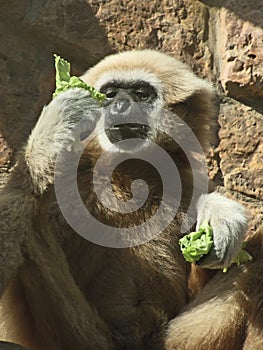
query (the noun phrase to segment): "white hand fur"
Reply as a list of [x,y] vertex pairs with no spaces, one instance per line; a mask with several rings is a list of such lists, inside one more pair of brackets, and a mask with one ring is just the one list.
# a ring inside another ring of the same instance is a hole
[[244,240],[247,227],[247,219],[244,207],[240,204],[221,195],[215,192],[209,194],[205,194],[200,197],[197,204],[197,224],[196,229],[197,231],[205,220],[208,220],[213,230],[213,238],[214,244],[209,254],[201,259],[198,264],[203,267],[216,269],[228,266],[238,253],[241,247],[242,241]]
[[101,115],[101,111],[99,103],[91,96],[89,92],[79,88],[73,88],[61,93],[50,102],[48,106],[44,107],[40,117],[28,140],[25,150],[25,159],[32,178],[35,183],[35,191],[42,193],[45,191],[48,185],[53,183],[54,176],[54,165],[57,157],[63,149],[72,150],[72,149],[81,151],[83,147],[81,143],[82,135],[88,136],[94,129]]

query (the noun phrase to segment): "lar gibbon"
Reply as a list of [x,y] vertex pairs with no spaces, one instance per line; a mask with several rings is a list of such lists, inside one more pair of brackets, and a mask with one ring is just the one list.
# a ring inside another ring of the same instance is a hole
[[[0,196],[0,224],[1,244],[0,259],[1,329],[2,339],[19,343],[33,350],[111,350],[135,350],[188,349],[186,340],[180,344],[180,333],[191,338],[191,332],[213,322],[216,317],[213,304],[199,320],[193,310],[194,323],[188,322],[185,334],[180,321],[185,315],[178,316],[189,302],[188,282],[190,267],[181,254],[178,243],[196,185],[188,157],[197,151],[190,141],[190,134],[184,134],[182,126],[185,122],[196,136],[205,151],[215,139],[217,104],[214,91],[210,84],[195,76],[187,66],[168,55],[151,50],[125,52],[107,57],[85,73],[81,79],[107,96],[102,106],[87,91],[76,88],[61,93],[44,108],[25,146],[18,155],[17,164]],[[202,193],[197,203],[197,226],[208,219],[213,229],[214,244],[209,254],[199,262],[200,266],[215,269],[228,265],[238,252],[245,235],[247,220],[242,206],[216,193]],[[157,170],[144,159],[155,159],[153,143],[164,149],[176,165],[181,183],[181,200],[174,197],[173,174],[162,170],[170,185],[166,192]],[[77,225],[81,222],[80,209],[71,196],[73,189],[78,189],[81,200],[98,222],[109,228],[108,232],[100,232],[92,220],[79,226],[92,240],[82,238],[63,214],[64,209],[74,218]],[[126,241],[125,231],[147,223],[158,211],[165,191],[166,197],[160,221],[165,224],[175,205],[179,206],[177,212],[159,234],[150,236],[159,220],[145,231],[146,238],[129,236]],[[127,202],[139,200],[142,192],[138,183],[137,197],[133,198],[133,181],[140,179],[147,183],[149,189],[146,200],[139,209],[129,212],[122,210]],[[115,167],[110,180],[110,190],[103,170],[116,156],[129,157]],[[66,163],[74,160],[75,154],[80,154],[77,170],[56,185],[56,178],[70,170]],[[224,287],[219,278],[211,281],[215,292],[214,300],[223,295]],[[94,177],[95,165],[105,151],[106,155]],[[189,139],[190,154],[179,143]],[[58,192],[70,200],[58,204]],[[190,318],[193,305],[186,313],[186,319]],[[177,133],[177,140],[172,138],[168,131]],[[73,184],[71,175],[77,177],[77,187]],[[224,277],[231,282],[232,271]],[[114,236],[116,226],[120,235]],[[232,312],[230,302],[226,311]],[[100,192],[99,198],[95,186]]]

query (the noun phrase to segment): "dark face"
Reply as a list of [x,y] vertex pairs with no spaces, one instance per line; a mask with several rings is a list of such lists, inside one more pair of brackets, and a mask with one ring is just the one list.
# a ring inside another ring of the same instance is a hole
[[[145,140],[149,137],[150,129],[148,125],[154,107],[154,103],[157,98],[157,93],[154,87],[148,83],[143,81],[129,82],[112,81],[102,86],[100,91],[106,95],[106,100],[104,104],[105,110],[105,132],[111,143],[115,143],[124,140],[137,138]],[[125,149],[120,142],[119,147]]]

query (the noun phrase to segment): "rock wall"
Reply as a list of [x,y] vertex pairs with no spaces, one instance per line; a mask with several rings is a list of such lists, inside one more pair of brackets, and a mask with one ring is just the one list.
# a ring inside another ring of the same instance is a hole
[[0,4],[0,125],[0,185],[5,183],[9,170],[13,163],[13,155],[22,145],[35,122],[43,105],[48,102],[54,88],[53,53],[58,53],[67,58],[73,63],[73,73],[77,75],[109,53],[134,48],[154,48],[168,52],[190,65],[198,75],[212,81],[217,88],[221,103],[221,108],[218,120],[220,126],[218,146],[212,150],[209,160],[210,175],[217,181],[220,191],[245,203],[252,213],[250,232],[260,229],[263,217],[263,81],[263,0],[155,0],[149,1],[129,0],[110,0],[106,1],[90,0],[11,0]]

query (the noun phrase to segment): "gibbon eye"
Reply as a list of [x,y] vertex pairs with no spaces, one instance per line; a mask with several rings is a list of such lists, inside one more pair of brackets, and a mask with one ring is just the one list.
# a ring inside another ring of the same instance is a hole
[[105,89],[107,90],[103,92],[106,96],[107,99],[111,99],[115,97],[117,93],[116,89],[112,88],[107,88],[109,89]]
[[150,95],[150,94],[147,90],[143,89],[139,89],[135,91],[135,94],[137,98],[141,101],[147,101],[149,99]]

